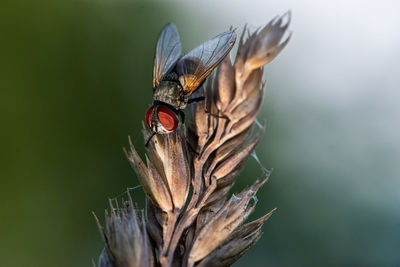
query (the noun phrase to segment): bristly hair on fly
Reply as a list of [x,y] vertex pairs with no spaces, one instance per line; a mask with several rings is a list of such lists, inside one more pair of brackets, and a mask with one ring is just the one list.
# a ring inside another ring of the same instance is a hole
[[258,127],[253,127],[262,102],[264,85],[262,79],[264,66],[273,60],[288,43],[291,35],[288,31],[291,14],[288,12],[282,16],[275,18],[266,25],[245,37],[245,32],[241,37],[236,57],[233,63],[229,55],[222,60],[217,71],[212,72],[205,86],[201,86],[191,97],[205,96],[204,100],[188,105],[188,113],[187,126],[181,124],[168,134],[154,133],[143,128],[145,141],[154,135],[146,147],[145,161],[141,159],[129,138],[129,149],[125,150],[128,160],[135,172],[146,194],[146,204],[145,211],[138,211],[134,206],[131,199],[122,203],[122,207],[111,206],[111,211],[106,213],[106,224],[104,228],[97,222],[105,244],[97,266],[106,267],[147,266],[227,266],[232,264],[256,243],[262,235],[261,227],[271,215],[273,210],[255,221],[245,222],[256,206],[256,193],[269,177],[254,181],[251,186],[236,194],[228,194],[243,166],[261,139],[264,129],[252,134]]
[[[222,33],[200,45],[185,55],[181,57],[181,45],[178,30],[174,24],[170,23],[163,28],[158,39],[154,58],[153,77],[153,104],[147,111],[145,117],[145,121],[152,133],[146,143],[146,147],[150,140],[156,133],[161,134],[167,134],[176,130],[179,125],[179,115],[183,124],[184,122],[184,112],[182,111],[190,102],[197,102],[195,98],[191,98],[192,94],[201,87],[205,80],[231,50],[236,40],[236,33],[231,30]],[[198,100],[204,100],[204,96],[197,99]]]

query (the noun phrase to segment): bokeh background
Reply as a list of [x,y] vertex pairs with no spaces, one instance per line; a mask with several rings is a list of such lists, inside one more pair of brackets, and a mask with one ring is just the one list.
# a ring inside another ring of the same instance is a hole
[[[259,202],[253,219],[277,206],[277,211],[264,227],[264,235],[257,245],[238,262],[235,266],[398,266],[400,262],[400,139],[399,74],[400,50],[400,6],[397,1],[299,1],[295,0],[265,1],[161,1],[93,0],[53,1],[40,0],[36,1],[6,1],[0,9],[0,143],[0,265],[7,267],[30,266],[91,266],[91,258],[97,259],[103,246],[91,213],[96,212],[102,219],[107,200],[139,184],[122,151],[130,134],[143,154],[143,141],[140,130],[145,111],[151,102],[152,63],[155,43],[160,29],[169,21],[176,22],[186,51],[232,26],[240,31],[245,23],[252,29],[265,24],[275,16],[291,9],[293,38],[281,55],[265,68],[267,84],[263,107],[258,119],[268,125],[262,143],[257,149],[258,158],[265,168],[274,168],[273,175],[258,195]],[[254,159],[250,159],[234,190],[238,191],[262,175],[262,169]],[[132,191],[133,199],[142,204],[143,193],[138,189]]]

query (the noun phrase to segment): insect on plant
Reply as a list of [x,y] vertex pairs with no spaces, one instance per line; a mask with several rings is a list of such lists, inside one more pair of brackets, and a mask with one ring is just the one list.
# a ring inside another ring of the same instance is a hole
[[[153,82],[153,102],[146,114],[146,122],[151,131],[143,131],[147,147],[144,161],[129,138],[129,149],[124,151],[146,195],[146,204],[144,210],[138,210],[131,197],[120,206],[111,203],[111,210],[105,214],[106,224],[104,228],[96,218],[105,246],[99,258],[99,267],[152,266],[168,267],[183,266],[187,267],[230,266],[250,249],[261,238],[263,225],[274,210],[255,220],[246,222],[255,208],[257,191],[267,181],[269,171],[264,179],[252,181],[252,185],[236,194],[230,192],[246,162],[261,139],[264,130],[254,129],[255,121],[261,107],[264,92],[263,67],[274,59],[289,42],[291,34],[288,30],[291,15],[289,11],[282,16],[273,19],[263,27],[251,32],[244,29],[234,62],[227,56],[237,37],[233,31],[222,33],[181,57],[181,46],[176,28],[173,24],[167,25],[161,32],[156,49]],[[187,128],[178,126],[184,122],[183,111],[186,106],[202,96],[208,101],[189,107],[187,114],[189,118]],[[220,69],[202,91],[202,84],[216,66]],[[194,153],[187,153],[189,148]]]
[[227,31],[220,34],[197,47],[181,58],[181,45],[178,31],[174,24],[169,23],[162,30],[158,40],[154,59],[153,78],[153,104],[147,111],[145,117],[146,123],[153,133],[146,144],[150,141],[151,137],[155,134],[166,134],[174,131],[178,126],[180,122],[179,117],[184,124],[184,114],[182,110],[190,103],[202,100],[205,97],[191,98],[189,97],[200,87],[211,72],[225,57],[230,51],[236,40],[236,33],[233,31]]

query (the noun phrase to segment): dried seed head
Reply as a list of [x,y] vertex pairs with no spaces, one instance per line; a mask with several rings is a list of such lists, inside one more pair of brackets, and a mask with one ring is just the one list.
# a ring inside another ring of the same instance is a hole
[[155,205],[152,202],[148,197],[146,200],[146,206],[145,219],[147,226],[148,233],[155,244],[155,247],[159,249],[159,251],[162,247],[163,241],[163,232],[162,227],[163,223],[160,217],[160,215],[164,213]]
[[219,88],[218,93],[218,99],[216,103],[217,109],[223,112],[227,109],[226,108],[229,103],[233,98],[235,92],[234,75],[234,71],[229,54],[222,62],[220,65],[219,69],[218,80],[218,84],[216,88]]
[[129,197],[129,201],[125,201],[122,208],[114,208],[110,200],[110,214],[106,211],[105,215],[106,223],[105,230],[101,225],[95,215],[94,215],[105,244],[105,248],[102,253],[99,259],[99,267],[114,267],[125,266],[129,267],[140,266],[155,266],[153,250],[148,237],[143,212],[140,217],[136,212],[131,199]]
[[138,178],[144,189],[147,195],[151,198],[153,202],[157,204],[160,209],[165,212],[169,212],[173,210],[173,206],[171,194],[165,181],[159,173],[153,163],[146,158],[148,166],[145,165],[136,151],[131,141],[130,142],[130,151],[126,153],[129,161],[132,167],[137,174]]
[[[190,179],[190,173],[185,140],[182,130],[179,129],[168,135],[157,135],[152,138],[147,149],[150,159],[146,156],[147,167],[140,158],[131,142],[130,143],[130,151],[126,154],[133,168],[137,173],[140,181],[143,186],[145,191],[155,204],[162,210],[166,212],[170,212],[174,209],[181,209],[184,205],[189,191]],[[145,140],[151,135],[144,129]]]
[[255,137],[243,148],[239,151],[235,153],[230,157],[222,161],[221,162],[215,169],[212,174],[212,175],[218,179],[224,177],[236,169],[241,167],[247,159],[261,138],[263,131],[259,131]]
[[[139,220],[137,214],[131,228],[117,226],[126,224],[121,214],[129,212],[112,213],[107,219],[108,231],[101,230],[106,246],[100,258],[100,266],[133,266],[129,262],[135,262],[136,266],[151,266],[155,264],[160,266],[226,266],[231,264],[244,254],[261,237],[261,227],[272,212],[252,222],[243,224],[255,207],[256,201],[251,202],[258,190],[267,180],[258,181],[237,195],[229,196],[229,191],[232,187],[247,159],[251,154],[260,140],[264,129],[252,133],[255,120],[261,106],[264,85],[262,81],[263,66],[273,60],[289,41],[290,35],[285,38],[290,19],[290,12],[273,20],[263,28],[250,35],[246,41],[242,36],[234,65],[231,61],[229,55],[223,60],[217,72],[211,74],[205,87],[197,90],[191,97],[205,96],[205,100],[188,106],[188,132],[182,127],[169,134],[154,136],[147,145],[146,164],[142,161],[131,142],[130,149],[126,154],[146,193],[146,215]],[[135,237],[131,232],[129,238],[122,235],[120,228],[130,231],[139,231]],[[193,152],[189,156],[186,146],[188,141]],[[145,141],[149,139],[150,133],[144,130]],[[152,248],[148,251],[148,242],[147,238],[151,239]],[[152,252],[158,256],[154,264]],[[192,192],[189,196],[189,186],[192,185]],[[126,255],[127,251],[131,251],[131,258]],[[129,243],[131,237],[133,241]]]
[[284,39],[283,39],[287,32],[291,18],[291,12],[289,11],[282,16],[275,18],[262,29],[253,33],[245,43],[240,46],[240,50],[238,52],[238,56],[236,60],[236,65],[240,67],[236,69],[236,74],[240,77],[244,76],[245,77],[253,70],[259,68],[272,61],[288,43],[291,37],[291,33]]
[[255,203],[249,207],[249,202],[255,195],[260,186],[265,183],[266,179],[261,182],[257,181],[249,188],[243,191],[237,196],[233,195],[226,203],[204,226],[199,232],[197,236],[195,237],[192,249],[189,255],[189,266],[202,259],[209,254],[226,241],[231,234],[245,221],[255,207]]
[[259,219],[247,224],[241,226],[236,230],[234,231],[229,239],[197,264],[195,265],[199,267],[218,266],[228,266],[232,264],[242,256],[246,252],[258,241],[262,234],[261,228],[265,221],[271,216],[274,209]]
[[[184,135],[184,129],[178,129],[169,135],[156,135],[149,143],[147,150],[153,162],[156,162],[157,170],[167,184],[174,204],[174,208],[179,209],[183,208],[189,191],[190,181],[190,169],[188,159],[188,154],[186,148],[186,138]],[[145,130],[145,138],[149,138],[149,133]]]

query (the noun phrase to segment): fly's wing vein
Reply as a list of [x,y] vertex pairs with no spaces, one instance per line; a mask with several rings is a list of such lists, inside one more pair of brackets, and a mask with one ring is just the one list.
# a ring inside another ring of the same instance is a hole
[[170,23],[165,26],[161,32],[156,46],[156,50],[154,58],[153,77],[153,89],[161,82],[163,78],[175,65],[177,61],[180,57],[182,48],[181,45],[178,31],[176,27],[173,23]]
[[188,95],[192,94],[211,72],[224,58],[231,50],[236,40],[236,33],[233,31],[227,31],[202,44],[194,49],[178,61],[176,68],[177,73],[185,94]]

